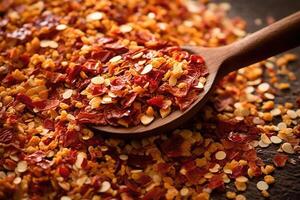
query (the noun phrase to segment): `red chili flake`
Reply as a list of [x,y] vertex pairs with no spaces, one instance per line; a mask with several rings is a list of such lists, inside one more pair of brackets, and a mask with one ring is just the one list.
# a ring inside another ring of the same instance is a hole
[[88,171],[88,170],[92,167],[88,165],[88,160],[85,158],[84,158],[82,163],[81,166],[83,169]]
[[99,60],[103,63],[104,63],[110,60],[115,54],[111,51],[102,49],[101,47],[94,47],[91,53],[91,58]]
[[22,94],[18,94],[16,98],[19,101],[25,104],[31,110],[35,108],[39,111],[43,111],[47,110],[52,109],[58,106],[60,102],[58,101],[60,100],[45,100],[37,101],[33,102],[31,98],[26,95]]
[[4,166],[9,170],[13,170],[17,167],[17,163],[14,161],[10,159],[4,159],[3,165],[0,167]]
[[70,164],[72,165],[76,162],[77,156],[77,150],[71,150],[69,153],[69,154],[62,158],[64,163]]
[[147,103],[152,106],[157,106],[155,107],[161,108],[163,107],[163,103],[164,97],[160,95],[158,96],[152,97],[151,99],[147,100]]
[[25,67],[29,64],[30,60],[30,54],[28,53],[24,53],[20,55],[18,59],[18,60],[22,62],[23,66]]
[[135,78],[134,76],[133,83],[134,83],[142,87],[147,83],[147,81],[146,76],[136,76]]
[[75,49],[79,49],[82,48],[82,47],[84,44],[80,38],[77,38],[77,39],[73,46]]
[[217,123],[217,130],[218,134],[222,137],[227,137],[230,132],[234,131],[237,126],[237,121],[231,120],[219,120]]
[[37,163],[36,165],[44,169],[49,169],[51,166],[51,161],[47,160],[43,159],[45,160],[41,160],[43,161]]
[[253,161],[257,160],[257,154],[255,149],[252,149],[243,153],[243,158],[248,161]]
[[128,159],[127,161],[128,165],[134,168],[140,168],[144,169],[145,168],[149,165],[153,164],[153,160],[151,156],[145,155],[136,155],[130,154],[129,156],[128,154]]
[[213,176],[210,180],[208,184],[208,188],[212,189],[213,190],[217,188],[223,187],[224,186],[223,175],[224,174],[216,174],[218,175],[213,175]]
[[108,13],[110,17],[111,20],[112,18],[112,20],[117,22],[117,24],[125,24],[127,21],[128,16],[131,14],[129,10],[127,9],[122,9],[121,7],[117,8],[119,6],[117,6],[113,9],[109,9],[109,12]]
[[43,124],[44,128],[45,128],[52,131],[55,130],[54,127],[54,121],[53,121],[50,119],[45,119],[43,122]]
[[126,84],[124,80],[122,78],[118,77],[116,78],[110,82],[110,88],[112,92],[120,91],[122,89],[126,86]]
[[7,37],[9,38],[16,39],[23,41],[28,39],[31,35],[32,34],[31,29],[31,25],[29,24],[24,24],[21,28],[17,29],[14,31],[10,33],[7,33]]
[[142,200],[158,200],[162,199],[165,195],[166,191],[164,188],[158,187],[154,187],[154,188],[150,190],[150,191],[146,193],[144,197],[143,196]]
[[181,111],[183,111],[190,107],[191,104],[195,102],[198,98],[198,92],[195,90],[191,90],[189,93],[189,95],[185,97],[175,97],[175,101],[176,103],[179,107]]
[[117,54],[123,54],[127,52],[128,50],[129,49],[122,44],[118,42],[113,42],[115,43],[108,43],[104,45],[104,48],[112,51],[116,53]]
[[122,195],[120,195],[123,200],[133,200],[137,198],[138,196],[138,194],[132,194],[132,192],[124,190],[126,189],[124,188],[123,190],[123,188],[119,190],[119,193]]
[[97,175],[96,175],[92,177],[91,180],[91,184],[95,190],[99,190],[99,189],[101,185],[101,177],[100,177]]
[[162,53],[170,56],[173,56],[174,54],[178,54],[178,52],[182,49],[178,46],[169,46],[171,47],[167,47],[160,50],[162,52],[164,52]]
[[0,131],[0,143],[9,144],[13,141],[14,137],[14,133],[12,129],[2,128]]
[[47,80],[54,84],[62,82],[66,79],[66,74],[59,73],[57,72],[53,72],[45,70],[44,72],[43,70],[43,72],[47,78]]
[[105,117],[103,113],[93,113],[83,112],[79,112],[79,113],[76,117],[76,119],[79,123],[84,124],[90,124],[101,125],[105,125],[106,123]]
[[232,96],[226,95],[224,96],[216,97],[215,100],[214,106],[218,112],[220,112],[224,110],[234,103],[234,98],[233,100]]
[[31,98],[24,94],[17,94],[16,99],[27,106],[28,108],[32,110],[34,107],[33,103],[32,102]]
[[69,131],[62,131],[60,134],[60,140],[62,143],[63,147],[72,147],[76,149],[80,148],[82,145],[82,143],[79,138],[80,133],[72,130],[67,130]]
[[101,63],[95,60],[89,60],[83,64],[82,69],[83,71],[92,75],[97,75],[101,73],[102,73],[102,67]]
[[[175,87],[177,86],[172,87],[167,83],[162,84],[159,88],[159,92],[168,93],[176,97],[186,97],[190,88],[190,85],[186,86],[188,87],[181,88]],[[186,83],[188,82],[183,81],[179,81],[182,82]]]
[[32,102],[33,106],[39,111],[43,111],[53,109],[57,107],[59,105],[60,101],[58,100],[50,100],[46,99],[48,100],[44,100]]
[[19,116],[14,114],[9,114],[7,117],[6,122],[7,124],[12,126],[16,125],[17,121],[18,123]]
[[79,81],[75,84],[75,88],[79,89],[77,90],[79,91],[83,90],[85,88],[90,84],[91,80],[90,79],[86,79],[83,81]]
[[167,163],[158,163],[155,168],[156,168],[156,171],[161,174],[164,175],[169,172],[169,171],[171,167],[171,165]]
[[99,95],[100,96],[108,92],[108,88],[104,85],[103,84],[101,85],[93,85],[91,86],[92,94],[92,95],[97,96]]
[[0,2],[0,12],[4,12],[7,11],[12,4],[13,2],[13,0],[4,0]]
[[238,160],[241,156],[241,152],[239,150],[233,149],[226,152],[227,155],[226,158],[229,160],[234,160],[232,159]]
[[300,107],[300,97],[297,97],[296,102],[298,107]]
[[[134,197],[136,198],[127,199],[129,200],[138,198],[140,195],[139,190],[140,192],[139,187],[140,189],[139,185],[132,180],[128,179],[128,177],[124,177],[125,181],[124,179],[124,184],[127,186],[123,188],[119,188],[119,192],[122,194],[124,193],[129,194]],[[126,200],[126,198],[124,199]],[[123,199],[123,196],[122,197]]]
[[135,50],[130,50],[125,54],[122,56],[127,60],[132,60],[132,58],[133,56],[139,54],[140,53],[144,53],[148,50],[144,49],[133,49]]
[[259,137],[260,129],[247,124],[243,121],[239,122],[235,120],[229,120],[225,121],[218,121],[217,126],[217,135],[222,138],[227,138],[231,141],[233,142],[244,143],[248,141],[253,139],[257,139]]
[[288,159],[288,156],[280,153],[277,153],[273,158],[273,163],[274,163],[276,167],[284,167]]
[[183,52],[179,52],[176,56],[175,59],[179,61],[183,60],[184,59],[188,59],[189,55],[189,53],[185,51],[181,51]]
[[169,157],[179,157],[181,156],[183,151],[181,146],[184,141],[184,139],[179,135],[173,135],[172,137],[162,143],[161,146],[162,152],[163,152]]
[[10,86],[18,83],[19,81],[14,78],[11,74],[8,74],[3,78],[2,83],[6,85],[6,86]]
[[233,132],[230,132],[228,136],[228,139],[233,142],[242,143],[248,141],[249,137],[245,134]]
[[196,164],[194,160],[189,160],[185,161],[183,164],[182,162],[182,166],[185,170],[189,171],[190,170],[194,170],[192,169],[196,168]]
[[234,142],[233,142],[226,139],[221,139],[223,145],[225,149],[231,149],[237,146],[236,145]]
[[127,94],[124,98],[124,101],[120,103],[126,108],[130,107],[137,97],[139,95],[136,93],[131,93]]
[[85,185],[81,186],[80,191],[80,193],[82,196],[86,195],[84,194],[87,193],[88,189],[89,191],[90,185],[86,184],[83,184]]
[[207,170],[199,168],[200,167],[195,167],[194,169],[187,171],[185,177],[186,175],[187,180],[192,184],[198,184],[200,179],[207,173]]
[[152,180],[153,179],[149,176],[145,174],[144,174],[140,175],[140,176],[136,181],[139,185],[143,187],[150,183]]
[[231,177],[233,178],[237,178],[235,177],[241,176],[247,173],[247,167],[246,165],[242,166],[243,165],[240,165],[236,166],[236,167],[232,169],[232,172]]
[[[94,148],[90,148],[88,149],[91,159],[89,160],[95,161],[97,159],[101,158],[103,156],[102,151],[98,151]],[[86,144],[89,146],[93,146],[95,145]]]
[[146,75],[146,81],[149,82],[149,89],[150,93],[152,93],[156,91],[159,87],[159,84],[163,76],[164,72],[162,71],[156,70],[152,70],[151,72]]
[[252,124],[248,124],[244,123],[247,121],[240,121],[240,122],[236,124],[235,130],[238,132],[248,133],[246,134],[252,139],[257,139],[257,138],[261,132],[261,130],[255,126],[250,125]]
[[37,151],[29,155],[25,156],[25,160],[32,164],[34,164],[42,161],[45,156],[46,158],[46,156],[45,152],[44,152],[40,150],[38,151]]
[[43,142],[45,145],[49,145],[53,140],[53,138],[47,138],[43,140]]
[[[57,16],[52,14],[51,13],[51,12],[46,14],[46,13],[41,16],[40,17],[36,22],[35,20],[35,26],[39,28],[47,27],[48,29],[52,29],[56,26],[58,25],[58,20],[59,20]],[[54,31],[53,29],[52,31]],[[44,32],[43,34],[45,34]]]
[[78,65],[75,65],[75,66],[71,68],[70,66],[66,71],[67,76],[66,79],[67,83],[70,83],[71,84],[76,82],[77,77],[80,73],[82,69],[82,67]]
[[186,184],[188,180],[187,180],[186,176],[183,175],[179,173],[177,174],[176,175],[174,178],[176,185],[178,184],[182,185],[180,184],[185,185]]
[[5,107],[1,107],[3,108],[0,110],[0,120],[5,120],[6,116],[7,116],[5,110],[6,110]]
[[194,55],[194,54],[190,56],[190,63],[200,65],[200,64],[204,64],[205,62],[202,56],[198,55]]
[[144,44],[149,41],[154,41],[156,40],[154,35],[149,31],[147,30],[148,31],[144,30],[140,30],[142,31],[137,31],[136,34],[136,42],[138,42],[138,44],[142,45],[146,45]]
[[252,171],[253,176],[257,177],[261,175],[262,172],[261,171],[260,165],[259,167],[256,163],[257,162],[252,161],[249,161],[249,167]]

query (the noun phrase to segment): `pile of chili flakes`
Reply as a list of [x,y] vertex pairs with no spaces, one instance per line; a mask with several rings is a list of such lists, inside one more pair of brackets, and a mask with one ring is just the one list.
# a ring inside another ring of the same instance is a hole
[[[283,167],[289,159],[287,155],[299,152],[299,135],[300,129],[297,120],[300,116],[300,111],[294,103],[275,104],[276,92],[290,88],[288,82],[280,82],[278,76],[284,75],[290,80],[295,80],[295,75],[286,68],[288,64],[297,58],[291,54],[268,60],[233,73],[224,78],[217,87],[212,98],[186,129],[179,129],[172,132],[140,139],[124,139],[105,138],[86,127],[87,120],[97,120],[89,123],[98,123],[104,113],[99,112],[91,117],[81,111],[86,105],[71,88],[79,88],[89,101],[95,97],[91,93],[91,89],[101,93],[104,88],[94,87],[90,82],[98,83],[106,80],[96,76],[94,80],[82,81],[88,77],[99,74],[97,60],[118,62],[124,58],[117,55],[127,53],[128,48],[135,48],[139,45],[150,47],[146,52],[134,52],[129,57],[144,55],[154,54],[168,50],[176,52],[175,60],[183,61],[185,53],[171,46],[185,44],[198,45],[214,47],[227,44],[245,36],[245,22],[238,18],[227,18],[227,12],[231,5],[196,2],[197,4],[178,1],[166,2],[158,0],[141,1],[137,0],[126,0],[38,1],[34,0],[14,1],[7,0],[0,3],[0,12],[4,13],[0,19],[0,73],[2,81],[0,88],[0,118],[1,122],[0,139],[0,198],[7,199],[100,199],[209,199],[213,191],[226,192],[227,199],[246,199],[243,194],[250,179],[258,177],[257,187],[265,198],[269,196],[268,189],[275,181],[272,173],[276,167]],[[274,165],[267,165],[257,156],[256,147],[265,148],[271,145],[277,146],[278,152],[273,159]],[[98,101],[109,101],[117,94],[113,93]],[[224,188],[229,182],[234,182],[234,188]],[[151,60],[152,67],[161,61]],[[85,55],[92,56],[92,60],[83,59]],[[264,73],[269,76],[266,83],[263,78]],[[120,85],[126,78],[121,78],[116,85]],[[100,49],[98,44],[104,45],[107,49]],[[204,63],[199,57],[193,61]],[[117,113],[118,118],[126,113]],[[192,92],[186,98],[193,98]],[[104,70],[115,69],[109,66]],[[205,67],[203,72],[200,76],[205,76]],[[111,50],[117,54],[111,55]]]

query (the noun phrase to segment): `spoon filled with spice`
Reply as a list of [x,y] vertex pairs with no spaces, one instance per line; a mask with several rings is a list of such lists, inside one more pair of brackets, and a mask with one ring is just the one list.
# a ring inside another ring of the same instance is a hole
[[[137,113],[141,122],[137,122],[135,126],[128,126],[125,119],[122,127],[116,127],[111,125],[93,126],[93,128],[105,133],[111,134],[128,136],[133,135],[135,136],[149,134],[162,133],[167,130],[174,129],[191,118],[196,114],[206,101],[215,84],[223,77],[231,72],[250,65],[296,47],[300,45],[300,12],[297,12],[258,31],[236,42],[225,46],[214,48],[206,48],[194,46],[186,46],[180,47],[191,55],[187,59],[188,66],[198,66],[200,71],[193,71],[193,68],[188,68],[187,76],[180,74],[181,78],[177,78],[173,68],[169,76],[164,75],[162,79],[167,77],[169,81],[163,86],[159,87],[159,95],[153,96],[146,101],[150,106],[142,113]],[[166,104],[172,104],[174,101],[180,109],[171,111]],[[145,74],[152,70],[153,66],[148,65],[140,72]],[[161,117],[153,117],[157,114],[151,107],[158,107]],[[191,83],[189,77],[197,77],[197,81],[193,80]],[[185,97],[181,97],[183,91],[187,93]],[[186,89],[186,85],[190,88]],[[107,113],[110,115],[113,113]]]

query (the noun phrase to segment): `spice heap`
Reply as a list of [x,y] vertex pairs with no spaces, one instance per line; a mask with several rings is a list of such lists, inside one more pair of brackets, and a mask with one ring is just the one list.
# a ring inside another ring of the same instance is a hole
[[[138,4],[128,10],[129,16],[117,16],[118,8],[112,9],[117,3],[101,2],[82,13],[78,3],[69,3],[60,10],[57,2],[40,2],[26,6],[21,12],[14,12],[15,19],[9,11],[2,21],[2,43],[1,47],[3,68],[1,75],[3,79],[2,85],[7,88],[17,87],[13,94],[18,102],[25,104],[26,108],[37,114],[48,116],[42,112],[51,110],[61,112],[76,119],[76,123],[81,124],[124,126],[148,125],[157,117],[165,118],[174,110],[179,109],[184,112],[197,98],[204,86],[208,72],[201,56],[191,55],[187,52],[180,49],[175,41],[165,40],[137,24],[139,20],[135,18],[133,9],[140,9]],[[36,12],[34,16],[27,16],[30,9]],[[70,10],[70,15],[63,15]],[[16,5],[15,9],[21,7]]]
[[[0,198],[35,199],[42,197],[65,200],[74,199],[185,199],[208,199],[217,191],[224,191],[226,183],[234,182],[234,188],[225,190],[228,199],[245,199],[243,193],[247,188],[247,183],[253,178],[258,178],[257,187],[264,197],[269,197],[268,189],[276,181],[272,175],[276,167],[283,167],[289,159],[287,155],[299,152],[299,127],[297,123],[300,112],[293,103],[275,104],[277,90],[289,89],[289,83],[280,83],[279,75],[294,81],[295,75],[287,69],[288,63],[296,59],[294,55],[287,54],[232,73],[222,80],[211,99],[199,114],[187,125],[189,129],[181,129],[155,136],[136,140],[131,139],[125,140],[101,137],[85,126],[86,123],[103,124],[103,116],[110,119],[108,123],[126,126],[132,125],[135,121],[117,120],[129,114],[120,110],[106,114],[100,105],[107,105],[125,91],[127,95],[136,93],[147,95],[156,82],[149,81],[147,87],[142,77],[128,84],[129,76],[138,76],[156,80],[157,76],[166,76],[163,95],[145,96],[143,105],[138,106],[145,113],[144,122],[151,122],[151,113],[157,112],[162,116],[169,112],[165,104],[169,105],[167,97],[181,109],[194,98],[195,92],[199,92],[205,81],[206,71],[201,57],[190,56],[174,46],[184,44],[200,45],[213,47],[230,43],[245,35],[245,22],[239,18],[229,19],[226,14],[231,5],[225,4],[196,4],[178,1],[166,2],[158,0],[139,1],[125,0],[40,1],[30,0],[25,1],[4,1],[0,6],[1,17],[0,22],[0,75],[1,79],[0,94]],[[256,147],[265,148],[272,145],[278,147],[278,152],[273,159],[273,164],[265,164],[256,154]],[[124,99],[132,101],[120,102],[124,107],[135,102],[134,95]],[[183,71],[180,78],[173,74],[175,68]],[[193,64],[202,69],[194,75]],[[175,101],[179,94],[183,94],[184,101]],[[268,80],[263,81],[263,74],[269,75]],[[114,74],[116,78],[106,81],[112,77],[106,74]],[[143,108],[150,105],[155,109]],[[184,81],[180,84],[183,78],[192,78]],[[130,94],[134,86],[136,91]]]

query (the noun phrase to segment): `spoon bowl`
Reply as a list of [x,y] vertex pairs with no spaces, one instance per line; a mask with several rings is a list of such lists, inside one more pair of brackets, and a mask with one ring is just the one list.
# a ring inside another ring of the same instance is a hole
[[[213,59],[209,59],[213,54],[207,52],[211,52],[212,48],[201,48],[197,50],[197,54],[201,55],[206,61],[206,66],[215,66],[213,67],[208,67],[209,74],[206,78],[206,83],[198,98],[189,108],[184,111],[177,110],[171,113],[165,118],[159,118],[155,119],[152,123],[146,126],[140,125],[133,127],[122,127],[102,126],[93,127],[95,128],[103,133],[110,134],[114,134],[120,136],[138,135],[143,136],[157,133],[158,134],[168,130],[173,129],[177,127],[185,122],[196,114],[206,101],[209,97],[208,93],[212,92],[212,87],[216,80],[216,76],[218,71],[218,67],[219,63],[218,63]],[[192,46],[184,46],[182,48],[190,52],[193,51]]]
[[209,97],[209,94],[212,90],[215,83],[221,78],[230,72],[268,58],[275,55],[296,47],[300,45],[300,12],[296,12],[295,14],[289,16],[238,41],[226,46],[214,48],[206,48],[194,46],[182,46],[183,49],[193,54],[201,55],[204,59],[209,72],[206,83],[203,90],[199,95],[198,99],[187,109],[183,111],[178,110],[173,112],[165,118],[160,118],[156,119],[150,124],[146,126],[142,125],[127,128],[108,126],[94,126],[93,128],[103,133],[119,136],[140,136],[163,133],[168,130],[174,129],[193,117],[200,109]]

